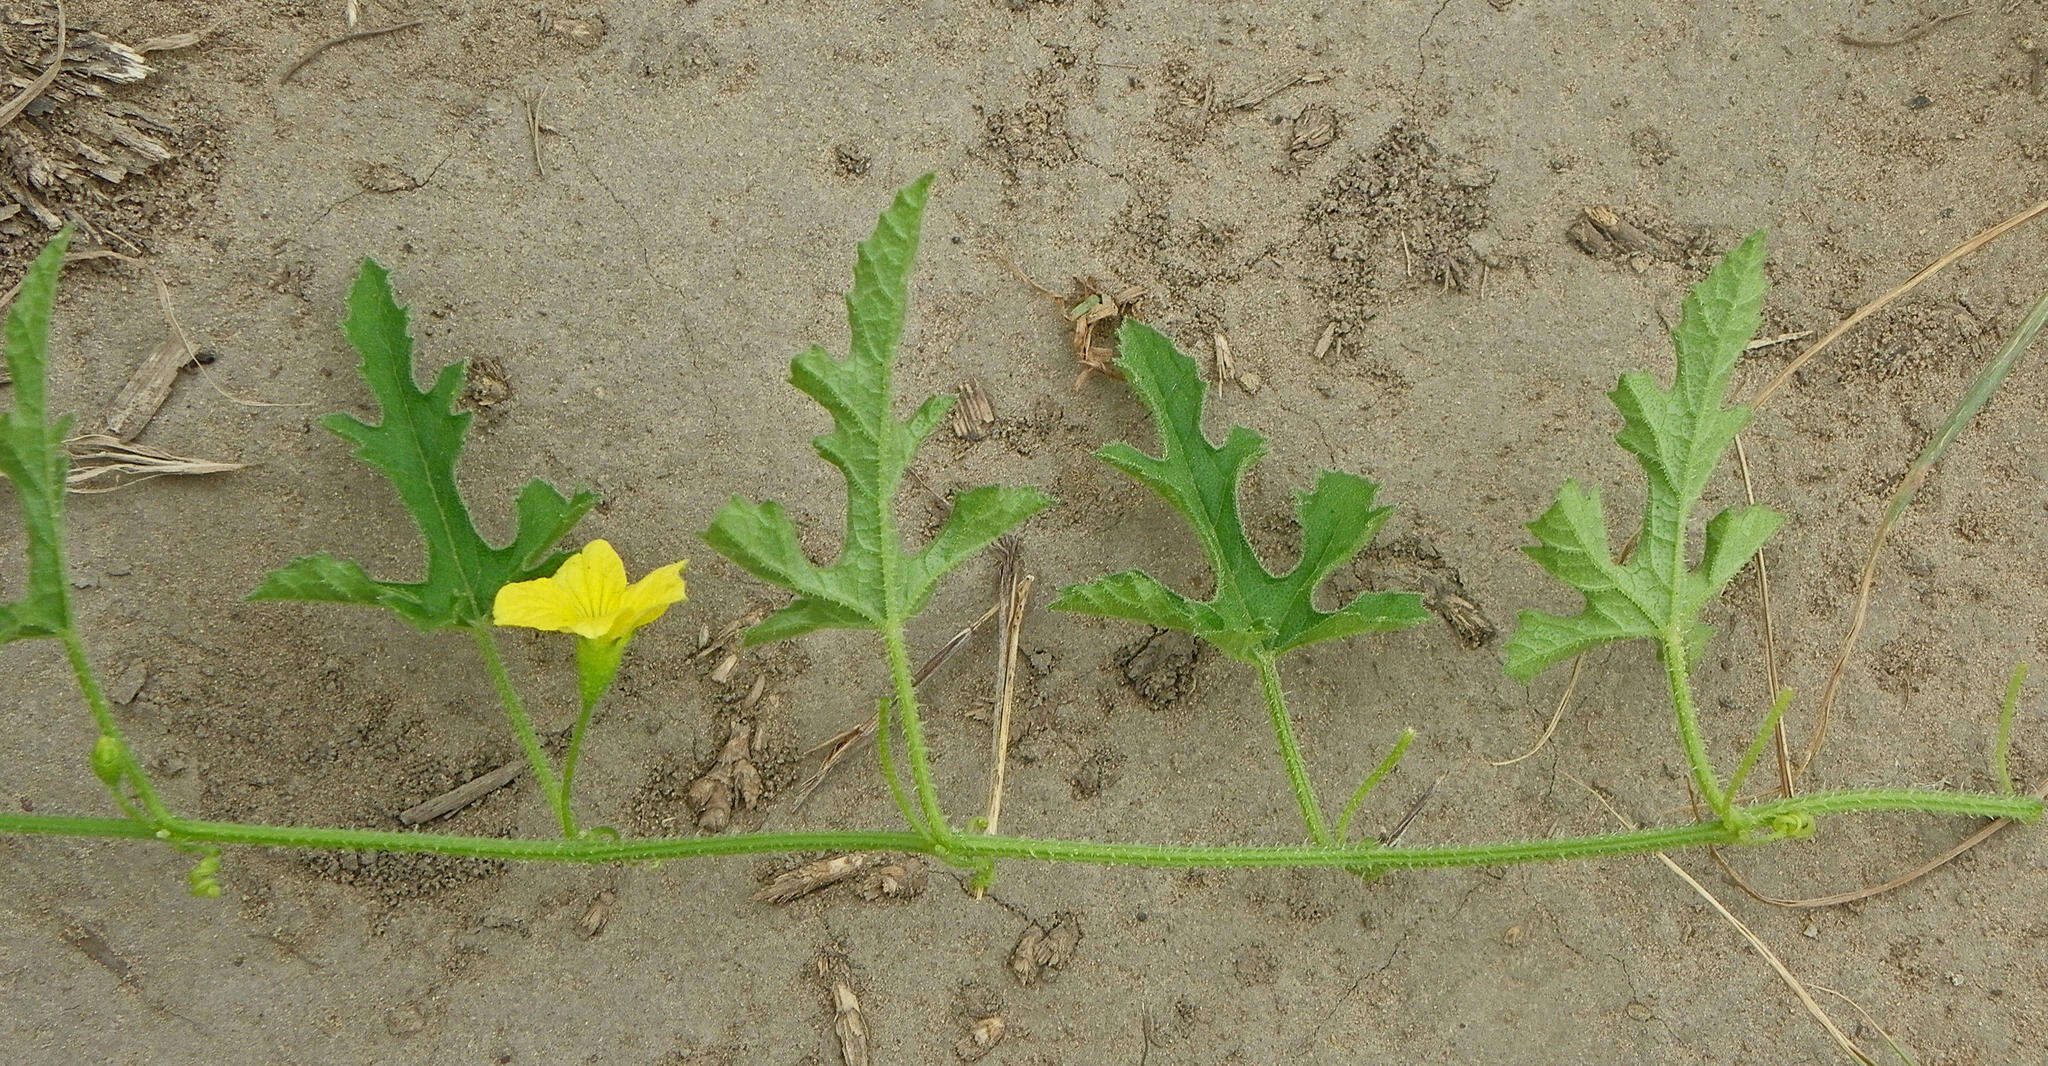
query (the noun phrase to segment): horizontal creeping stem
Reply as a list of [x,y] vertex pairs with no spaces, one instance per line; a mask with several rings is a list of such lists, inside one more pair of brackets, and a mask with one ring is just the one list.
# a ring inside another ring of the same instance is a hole
[[[965,835],[946,845],[946,857],[958,861],[1006,858],[1176,868],[1281,867],[1339,867],[1363,872],[1492,865],[1631,854],[1693,846],[1740,844],[1773,839],[1772,821],[1853,812],[1904,811],[2034,821],[2042,815],[2042,802],[2031,797],[1916,790],[1867,789],[1820,792],[1735,809],[1746,827],[1717,822],[1515,842],[1468,845],[1377,846],[1137,844]],[[151,825],[127,819],[0,813],[0,833],[171,840],[179,843],[440,853],[492,859],[593,863],[646,861],[771,852],[877,850],[931,852],[935,846],[920,834],[898,831],[759,833],[683,838],[615,839],[593,836],[564,840],[475,837],[420,833],[276,826],[178,819],[162,834]]]

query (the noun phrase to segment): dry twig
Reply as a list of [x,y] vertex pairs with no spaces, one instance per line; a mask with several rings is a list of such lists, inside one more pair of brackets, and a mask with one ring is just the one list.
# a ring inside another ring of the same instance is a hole
[[416,19],[388,26],[356,30],[332,37],[318,43],[290,65],[280,76],[279,84],[287,82],[302,69],[326,51],[336,46],[353,41],[392,33],[424,25],[426,20]]

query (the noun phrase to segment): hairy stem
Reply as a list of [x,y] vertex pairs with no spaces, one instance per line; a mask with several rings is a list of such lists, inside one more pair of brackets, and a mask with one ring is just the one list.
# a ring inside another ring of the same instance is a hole
[[1731,821],[1732,813],[1728,797],[1721,789],[1705,745],[1691,691],[1684,637],[1675,627],[1666,631],[1660,640],[1660,656],[1665,668],[1670,698],[1676,714],[1678,729],[1696,789],[1714,812],[1726,823]]
[[890,712],[891,700],[885,697],[878,701],[876,747],[881,770],[892,797],[905,822],[922,836],[927,834],[926,826],[903,790],[893,751],[892,735],[894,728]]
[[576,832],[573,809],[573,796],[574,778],[580,756],[580,752],[597,700],[584,699],[578,717],[572,729],[563,760],[560,787],[561,800],[559,812],[564,821],[565,833],[573,836]]
[[1472,845],[1216,846],[1193,844],[1140,844],[968,835],[943,844],[923,834],[900,831],[761,833],[679,838],[621,839],[594,837],[560,840],[454,836],[424,833],[281,826],[175,819],[160,828],[124,819],[0,813],[0,833],[143,839],[162,836],[177,845],[233,845],[435,853],[492,859],[591,863],[647,861],[768,852],[876,850],[923,852],[966,863],[1006,858],[1178,868],[1322,867],[1373,873],[1404,869],[1484,866],[1634,854],[1689,846],[1757,843],[1774,837],[1766,827],[1776,818],[1876,811],[1909,811],[2034,822],[2041,816],[2042,803],[2029,796],[1872,789],[1814,793],[1738,808],[1736,823],[1698,823],[1583,836]]
[[[73,625],[68,600],[64,606],[65,626],[60,635],[76,682],[85,698],[101,735],[112,739],[120,745],[123,775],[131,782],[141,803],[154,819],[165,821],[173,817],[135,757],[116,721],[110,706],[103,693],[81,639]],[[125,809],[129,806],[119,792],[118,782],[108,786],[118,804]]]
[[1403,730],[1388,753],[1358,786],[1342,812],[1335,834],[1335,842],[1340,844],[1348,842],[1349,830],[1352,820],[1366,798],[1397,766],[1417,734],[1411,727]]
[[883,632],[896,693],[895,716],[901,723],[914,789],[932,842],[943,846],[952,844],[956,835],[944,815],[939,804],[929,764],[928,750],[916,704],[915,689],[901,625],[892,624],[885,627]]
[[1317,799],[1292,728],[1276,662],[1270,654],[1260,653],[1255,660],[1264,697],[1292,789],[1311,837],[1317,844],[1327,846],[1334,842]]
[[523,702],[506,668],[491,630],[480,625],[471,628],[476,642],[513,729],[544,792],[562,827],[565,837],[576,836],[576,826],[562,786],[536,735]]

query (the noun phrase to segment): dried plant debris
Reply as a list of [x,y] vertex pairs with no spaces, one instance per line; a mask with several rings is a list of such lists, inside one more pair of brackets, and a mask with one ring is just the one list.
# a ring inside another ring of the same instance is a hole
[[1144,288],[1136,285],[1122,286],[1090,277],[1075,279],[1073,288],[1065,301],[1065,315],[1072,327],[1071,342],[1075,358],[1082,369],[1073,386],[1077,391],[1093,375],[1100,374],[1113,379],[1122,379],[1122,374],[1114,366],[1117,355],[1112,339],[1124,318],[1135,314],[1137,303],[1145,294]]
[[1639,211],[1628,212],[1609,206],[1594,205],[1583,208],[1579,217],[1565,231],[1566,238],[1588,255],[1600,260],[1622,262],[1639,271],[1652,262],[1664,262],[1691,269],[1702,268],[1717,258],[1716,243],[1710,231],[1699,227],[1684,227]]
[[997,1046],[1006,1034],[1008,1026],[1004,1018],[999,1015],[992,1015],[975,1020],[969,1030],[955,1045],[955,1055],[963,1063],[978,1062]]
[[854,852],[812,861],[773,875],[749,898],[757,902],[784,904],[833,886],[850,883],[856,895],[871,902],[886,899],[910,899],[922,895],[928,885],[928,871],[925,863],[917,857],[874,852]]
[[843,954],[835,950],[829,950],[820,954],[813,964],[814,976],[825,986],[833,1016],[832,1029],[844,1066],[870,1066],[870,1032],[854,982],[850,964]]
[[1189,699],[1199,683],[1199,668],[1204,656],[1203,646],[1191,635],[1177,630],[1154,629],[1151,633],[1137,638],[1118,649],[1113,658],[1119,680],[1149,704],[1164,709]]
[[1320,104],[1312,104],[1303,108],[1292,121],[1287,149],[1290,160],[1296,164],[1306,163],[1335,141],[1341,132],[1338,116],[1333,108]]
[[605,889],[598,892],[586,908],[577,925],[578,933],[585,939],[593,939],[601,935],[609,922],[616,909],[617,895],[613,889]]
[[1070,913],[1054,915],[1048,922],[1034,922],[1023,931],[1013,951],[1009,965],[1012,974],[1021,986],[1028,987],[1050,976],[1050,972],[1064,965],[1073,955],[1082,937],[1078,916]]
[[71,466],[67,476],[67,489],[72,492],[85,493],[112,491],[161,476],[192,476],[224,473],[245,469],[242,463],[200,459],[182,456],[148,446],[122,441],[106,434],[94,434],[67,439],[66,444],[71,453]]
[[[124,235],[108,232],[112,204],[122,184],[175,158],[177,133],[154,113],[128,101],[122,87],[139,83],[154,73],[139,50],[95,32],[67,26],[62,63],[50,84],[0,129],[0,191],[8,217],[0,221],[0,233],[31,236],[24,219],[50,231],[73,222],[89,237],[135,243]],[[0,18],[0,59],[15,87],[31,86],[48,67],[57,52],[57,27],[53,12],[22,10],[41,5],[12,5]]]
[[1454,291],[1476,286],[1483,264],[1469,240],[1489,219],[1488,190],[1495,180],[1494,171],[1466,158],[1442,153],[1423,131],[1405,120],[1394,125],[1375,144],[1332,177],[1304,219],[1330,265],[1325,278],[1318,281],[1318,294],[1330,303],[1341,334],[1347,334],[1375,315],[1380,302],[1401,287],[1420,284]]
[[710,769],[689,785],[686,797],[696,817],[696,825],[704,831],[718,833],[728,828],[735,812],[752,810],[757,806],[765,791],[764,777],[753,758],[758,731],[752,722],[741,718],[731,724],[728,737]]
[[603,41],[608,29],[608,24],[603,14],[593,8],[579,8],[569,12],[556,11],[543,6],[535,13],[541,34],[566,41],[585,50],[593,49]]
[[954,391],[958,399],[949,414],[949,425],[954,437],[967,442],[978,442],[989,438],[996,420],[991,402],[984,387],[977,381],[967,381],[958,385]]
[[1487,645],[1498,637],[1498,627],[1466,587],[1461,574],[1426,537],[1411,532],[1370,547],[1359,559],[1353,571],[1370,587],[1422,588],[1424,607],[1434,613],[1471,649]]

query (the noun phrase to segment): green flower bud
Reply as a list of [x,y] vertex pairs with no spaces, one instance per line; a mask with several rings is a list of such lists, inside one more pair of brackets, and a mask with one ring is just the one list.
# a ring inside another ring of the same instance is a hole
[[125,774],[127,766],[127,755],[124,745],[113,736],[101,735],[96,742],[90,757],[90,763],[94,774],[109,788],[116,786]]

